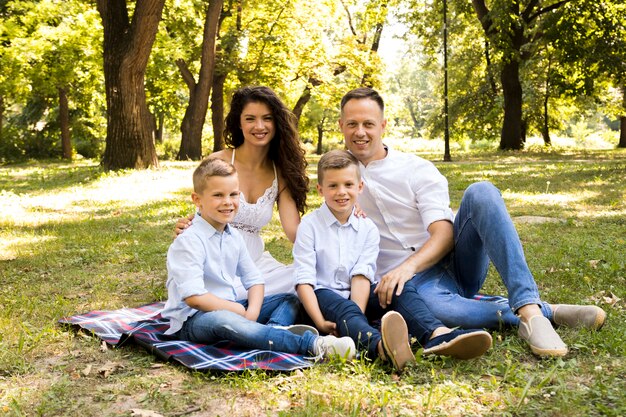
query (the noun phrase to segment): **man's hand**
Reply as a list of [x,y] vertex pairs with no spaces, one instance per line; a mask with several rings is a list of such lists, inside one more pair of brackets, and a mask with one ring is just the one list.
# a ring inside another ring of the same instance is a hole
[[190,226],[192,221],[195,216],[193,213],[186,218],[182,218],[178,220],[177,221],[175,225],[174,233],[173,237],[175,238],[179,235],[184,232],[184,230]]
[[412,279],[415,273],[410,265],[403,264],[383,276],[381,280],[376,287],[374,291],[378,296],[380,306],[383,308],[387,308],[391,303],[394,293],[397,297],[402,293],[405,283]]

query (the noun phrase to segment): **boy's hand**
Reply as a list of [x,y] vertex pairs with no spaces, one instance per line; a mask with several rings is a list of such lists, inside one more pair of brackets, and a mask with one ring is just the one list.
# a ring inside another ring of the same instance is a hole
[[320,323],[322,325],[316,325],[316,326],[321,333],[325,333],[339,337],[339,335],[336,328],[336,324],[335,323],[330,321],[324,320],[324,322]]
[[248,309],[249,310],[245,310],[245,314],[243,316],[248,320],[256,322],[260,313],[259,311],[256,311]]
[[232,311],[246,318],[247,318],[246,315],[247,311],[243,305],[239,303],[235,302],[232,302],[233,309]]
[[195,215],[194,213],[193,213],[186,218],[182,218],[176,221],[173,237],[175,238],[179,235],[184,232],[184,230],[190,226]]

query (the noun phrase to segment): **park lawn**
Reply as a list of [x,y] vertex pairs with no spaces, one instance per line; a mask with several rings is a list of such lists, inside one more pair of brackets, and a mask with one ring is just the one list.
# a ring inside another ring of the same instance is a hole
[[[552,416],[579,415],[626,415],[625,347],[626,343],[625,281],[626,273],[626,151],[550,152],[464,154],[457,162],[436,164],[449,180],[453,208],[458,206],[463,190],[473,181],[490,180],[500,188],[515,221],[544,300],[552,302],[600,304],[608,313],[607,326],[599,332],[568,329],[558,330],[572,351],[563,359],[537,360],[511,328],[493,332],[495,346],[483,357],[470,361],[434,358],[421,359],[399,376],[381,362],[323,363],[306,370],[287,373],[252,371],[239,373],[193,372],[174,364],[160,362],[137,346],[109,349],[94,337],[57,324],[58,318],[97,309],[118,309],[165,299],[165,258],[175,220],[193,211],[189,196],[193,162],[163,162],[160,169],[103,173],[95,161],[45,162],[0,166],[0,414],[13,416],[40,415],[151,415],[137,410],[151,410],[163,416],[197,415],[246,416],[269,415],[299,416],[530,415]],[[268,249],[279,259],[289,263],[291,245],[282,235],[276,218],[265,233]],[[485,288],[488,292],[502,293],[502,287],[492,269]],[[309,201],[313,209],[321,200],[313,192]],[[425,155],[433,161],[439,156]]]

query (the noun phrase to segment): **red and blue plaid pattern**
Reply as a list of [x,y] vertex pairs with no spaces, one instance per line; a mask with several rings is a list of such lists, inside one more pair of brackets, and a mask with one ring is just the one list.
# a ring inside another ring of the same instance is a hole
[[159,302],[136,308],[128,308],[111,311],[95,311],[60,319],[60,323],[73,325],[90,331],[110,345],[120,347],[129,341],[133,341],[161,359],[176,361],[189,368],[196,370],[213,370],[240,371],[246,369],[259,369],[281,371],[289,371],[309,367],[315,363],[301,355],[264,350],[244,350],[228,342],[222,342],[215,345],[205,345],[174,339],[164,334],[170,323],[159,315],[165,303]]

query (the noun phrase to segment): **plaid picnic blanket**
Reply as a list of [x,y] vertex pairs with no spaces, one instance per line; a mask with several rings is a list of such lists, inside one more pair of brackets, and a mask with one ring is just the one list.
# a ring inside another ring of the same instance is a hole
[[213,370],[240,371],[246,369],[258,369],[282,371],[288,371],[312,366],[315,363],[301,355],[264,350],[245,350],[235,346],[228,342],[223,342],[213,345],[205,345],[174,339],[163,334],[169,326],[168,320],[162,319],[160,313],[164,306],[163,301],[134,308],[127,308],[110,311],[93,311],[60,319],[59,323],[73,325],[92,332],[106,343],[115,347],[120,347],[128,342],[135,342],[156,356],[166,361],[172,360],[194,370]]
[[[162,319],[160,313],[164,306],[163,301],[134,308],[127,308],[110,311],[93,311],[60,319],[59,323],[72,325],[92,332],[106,343],[115,347],[120,347],[128,342],[134,342],[164,361],[172,360],[194,370],[213,370],[240,371],[246,369],[258,369],[282,371],[288,371],[310,367],[315,363],[301,355],[264,350],[245,350],[225,341],[214,345],[205,345],[174,339],[163,334],[169,326],[168,320]],[[478,294],[473,297],[480,300],[505,304],[509,301],[505,297]]]

